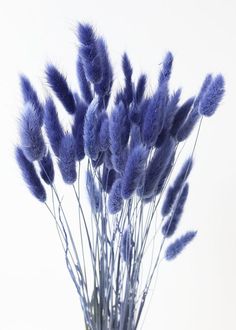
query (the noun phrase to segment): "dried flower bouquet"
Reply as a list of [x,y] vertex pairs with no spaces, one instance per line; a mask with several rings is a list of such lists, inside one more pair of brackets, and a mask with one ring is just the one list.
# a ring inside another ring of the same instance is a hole
[[[169,51],[164,58],[158,80],[158,85],[153,94],[149,96],[146,90],[147,78],[145,74],[141,75],[136,83],[133,79],[133,69],[126,53],[122,57],[122,66],[124,77],[124,87],[118,91],[113,88],[113,71],[104,39],[96,34],[90,24],[79,24],[78,29],[79,50],[76,69],[80,91],[72,92],[63,74],[52,63],[46,67],[47,82],[57,98],[63,106],[71,120],[71,129],[66,132],[60,120],[53,97],[49,96],[42,103],[27,76],[21,76],[21,86],[24,104],[19,129],[20,141],[16,149],[16,158],[25,181],[33,195],[46,206],[55,222],[64,253],[67,267],[76,289],[81,303],[86,329],[93,330],[115,329],[128,330],[139,328],[141,315],[160,260],[173,260],[196,237],[196,231],[189,231],[169,242],[170,238],[176,234],[188,195],[189,187],[187,181],[193,165],[193,154],[201,123],[203,117],[213,115],[224,94],[224,80],[222,75],[207,75],[197,96],[180,103],[181,88],[171,94],[168,86],[171,74],[173,56]],[[55,172],[59,172],[65,184],[71,187],[78,210],[78,217],[74,218],[69,217],[64,202],[68,196],[62,196],[54,179]],[[178,157],[181,142],[187,139],[197,124],[198,128],[192,152],[182,166],[173,180],[172,173]],[[88,196],[90,208],[86,210],[87,204],[84,198],[84,194]]]

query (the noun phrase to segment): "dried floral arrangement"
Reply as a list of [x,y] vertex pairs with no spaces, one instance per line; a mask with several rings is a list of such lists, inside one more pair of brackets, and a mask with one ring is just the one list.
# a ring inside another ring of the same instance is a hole
[[[127,54],[123,54],[122,65],[124,77],[124,87],[118,91],[113,88],[113,70],[104,39],[96,34],[92,26],[88,24],[78,24],[78,56],[76,68],[80,92],[72,92],[64,75],[52,63],[46,67],[46,76],[49,86],[70,117],[71,130],[65,131],[60,121],[54,100],[50,95],[42,103],[28,78],[22,74],[20,79],[23,98],[23,109],[20,120],[19,131],[20,141],[16,149],[16,158],[24,179],[32,194],[49,209],[50,215],[55,221],[57,231],[64,251],[67,268],[77,291],[84,317],[85,327],[90,330],[118,329],[122,330],[138,329],[149,291],[161,259],[172,260],[196,237],[196,231],[189,231],[169,242],[169,238],[176,234],[188,195],[189,187],[187,180],[192,168],[194,151],[202,119],[213,115],[224,94],[224,80],[221,74],[215,76],[207,75],[197,96],[180,103],[181,88],[171,94],[168,87],[171,74],[173,55],[168,51],[163,61],[158,80],[158,85],[153,94],[149,96],[146,91],[147,78],[145,74],[140,75],[138,81],[133,82],[133,69]],[[67,196],[62,196],[53,177],[59,171],[65,184],[71,187],[79,215],[72,219],[68,217],[64,202]],[[197,124],[198,129],[192,152],[173,180],[172,175],[182,143],[188,138]],[[89,208],[84,196],[88,196]],[[76,231],[71,223],[76,223]]]

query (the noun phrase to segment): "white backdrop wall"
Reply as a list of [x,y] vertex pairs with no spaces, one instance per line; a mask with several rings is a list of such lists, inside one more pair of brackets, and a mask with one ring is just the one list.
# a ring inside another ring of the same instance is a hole
[[60,330],[81,328],[81,316],[79,302],[75,290],[67,272],[55,228],[47,212],[28,192],[20,176],[14,160],[14,145],[17,141],[16,124],[21,106],[18,74],[22,72],[29,76],[41,95],[45,95],[45,80],[44,69],[47,62],[54,62],[66,74],[73,88],[77,88],[75,68],[77,42],[75,35],[77,22],[91,22],[107,40],[115,72],[117,87],[120,80],[120,64],[122,52],[127,51],[137,74],[147,72],[150,78],[149,89],[153,89],[163,56],[167,50],[171,50],[175,57],[171,88],[183,87],[183,99],[196,93],[207,72],[222,73],[226,81],[226,95],[217,113],[209,120],[204,120],[195,156],[195,167],[190,180],[191,190],[180,231],[190,228],[198,229],[198,237],[189,249],[173,263],[161,263],[157,284],[143,329],[207,330],[236,329],[235,311],[236,307],[236,248],[235,189],[236,185],[235,108],[236,73],[235,69],[236,49],[235,30],[236,4],[234,0],[145,0],[140,1],[76,0],[4,1],[0,0],[0,107],[1,115],[0,142],[1,209],[0,222],[0,330]]

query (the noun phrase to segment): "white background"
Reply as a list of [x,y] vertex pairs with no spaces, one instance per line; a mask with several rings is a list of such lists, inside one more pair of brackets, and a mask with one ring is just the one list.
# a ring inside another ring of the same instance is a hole
[[[78,21],[93,23],[99,33],[103,34],[107,41],[114,66],[119,67],[122,51],[127,50],[137,74],[146,71],[150,77],[150,89],[154,84],[165,51],[170,50],[174,53],[175,61],[171,85],[173,89],[183,86],[183,99],[196,93],[207,72],[222,73],[226,81],[226,96],[214,117],[204,121],[195,157],[195,167],[190,180],[191,191],[180,231],[198,229],[198,237],[189,249],[173,263],[161,265],[158,281],[143,329],[207,330],[236,329],[236,222],[235,214],[236,162],[235,132],[236,122],[236,72],[235,68],[236,54],[236,4],[234,0],[173,0],[137,1],[74,0],[6,1],[0,0],[0,6],[0,142],[1,207],[0,220],[0,330],[67,330],[83,329],[78,298],[65,266],[54,226],[43,206],[31,197],[21,179],[14,160],[13,149],[16,142],[16,123],[21,106],[21,99],[18,83],[18,73],[23,72],[29,76],[41,95],[46,94],[43,85],[45,81],[44,71],[45,63],[52,61],[67,75],[73,88],[77,88],[75,72],[76,50],[75,30]],[[119,79],[119,68],[115,76]]]

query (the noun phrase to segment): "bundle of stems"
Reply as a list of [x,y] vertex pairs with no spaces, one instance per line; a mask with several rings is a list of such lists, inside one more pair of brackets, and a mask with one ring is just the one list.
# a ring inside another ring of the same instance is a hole
[[[124,77],[124,87],[118,91],[113,90],[113,71],[105,41],[95,33],[93,27],[88,24],[78,24],[78,45],[77,74],[80,92],[72,92],[64,75],[53,64],[47,65],[46,74],[48,84],[69,115],[72,123],[70,130],[65,131],[60,121],[54,100],[50,95],[43,103],[39,98],[34,88],[27,77],[22,75],[20,79],[24,105],[19,128],[20,141],[16,149],[16,157],[24,179],[33,195],[46,206],[55,222],[65,257],[66,265],[79,297],[87,330],[129,330],[138,329],[148,295],[159,265],[162,260],[172,261],[196,237],[196,231],[189,231],[169,242],[169,238],[176,234],[189,191],[188,179],[193,163],[193,156],[203,117],[213,115],[224,94],[224,80],[221,74],[215,76],[207,75],[196,97],[192,97],[180,104],[181,88],[171,94],[168,87],[172,69],[173,57],[169,51],[164,58],[158,80],[158,85],[152,95],[147,95],[146,89],[147,77],[143,74],[134,83],[132,66],[126,52],[122,58],[122,66]],[[60,192],[54,178],[56,172],[60,172],[63,182],[71,188],[75,207],[78,211],[76,217],[69,216],[65,206],[65,199]],[[174,169],[184,145],[183,141],[189,137],[195,126],[198,126],[191,153],[182,165],[173,180]]]

